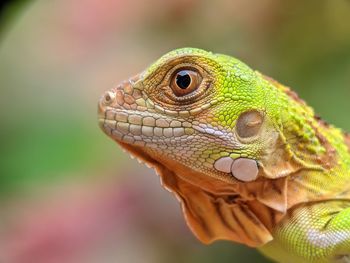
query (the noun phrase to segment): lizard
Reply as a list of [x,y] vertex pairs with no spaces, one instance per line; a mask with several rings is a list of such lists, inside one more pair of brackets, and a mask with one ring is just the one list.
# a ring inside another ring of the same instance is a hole
[[165,54],[141,73],[106,91],[101,97],[98,104],[99,125],[105,133],[138,160],[155,169],[164,187],[175,194],[181,205],[187,224],[198,239],[206,245],[218,240],[227,240],[256,248],[272,260],[279,262],[350,262],[350,135],[324,121],[290,88],[255,70],[236,58],[195,48],[180,48]]

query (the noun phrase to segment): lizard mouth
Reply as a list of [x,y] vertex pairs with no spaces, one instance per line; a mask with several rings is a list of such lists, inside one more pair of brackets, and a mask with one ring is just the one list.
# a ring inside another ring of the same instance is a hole
[[163,141],[167,139],[176,141],[187,140],[188,136],[194,133],[194,129],[188,127],[179,121],[175,121],[158,114],[151,114],[147,112],[109,108],[104,112],[104,116],[100,116],[99,121],[99,125],[105,133],[116,140],[131,144],[135,143],[140,146],[144,146],[146,144],[151,144]]

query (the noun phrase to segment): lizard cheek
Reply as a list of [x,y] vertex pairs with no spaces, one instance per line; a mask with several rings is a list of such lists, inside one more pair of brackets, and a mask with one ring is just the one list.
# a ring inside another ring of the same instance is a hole
[[263,123],[264,118],[263,114],[256,110],[253,110],[242,113],[238,118],[237,121],[235,128],[237,134],[240,138],[245,139],[257,136]]

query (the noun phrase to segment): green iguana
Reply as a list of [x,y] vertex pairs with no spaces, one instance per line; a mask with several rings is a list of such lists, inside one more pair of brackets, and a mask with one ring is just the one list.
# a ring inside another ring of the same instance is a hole
[[131,154],[156,170],[161,178],[163,186],[175,194],[180,201],[188,225],[201,242],[210,243],[216,240],[228,240],[259,248],[262,253],[279,262],[350,262],[350,136],[323,121],[315,115],[312,109],[291,90],[274,80],[250,68],[239,60],[229,56],[192,48],[182,48],[166,54],[140,74],[105,92],[99,102],[99,123],[104,132]]

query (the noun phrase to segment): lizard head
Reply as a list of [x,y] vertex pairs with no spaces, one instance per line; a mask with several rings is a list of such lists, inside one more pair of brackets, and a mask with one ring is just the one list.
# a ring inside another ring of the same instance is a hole
[[[130,153],[156,169],[161,176],[165,186],[176,193],[183,202],[186,215],[193,230],[202,241],[207,242],[217,239],[229,239],[255,246],[266,242],[271,239],[266,222],[261,223],[260,231],[256,229],[257,223],[265,220],[256,218],[256,211],[246,217],[255,217],[254,236],[244,237],[213,226],[222,219],[214,219],[215,209],[210,217],[202,215],[198,208],[198,202],[209,211],[214,199],[223,198],[222,204],[229,204],[256,200],[284,214],[287,205],[284,181],[279,180],[309,165],[298,158],[291,139],[300,133],[311,149],[309,156],[314,151],[322,151],[322,147],[315,138],[312,127],[306,123],[313,118],[313,111],[296,98],[292,99],[288,89],[255,71],[239,60],[228,56],[191,48],[183,48],[171,52],[165,55],[140,74],[105,92],[99,102],[99,124],[103,131]],[[270,183],[275,185],[266,191],[262,190]],[[206,226],[199,222],[198,217],[201,217]],[[286,122],[291,122],[287,130]],[[255,209],[260,210],[258,204]],[[303,157],[307,156],[304,151]]]

